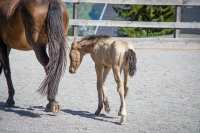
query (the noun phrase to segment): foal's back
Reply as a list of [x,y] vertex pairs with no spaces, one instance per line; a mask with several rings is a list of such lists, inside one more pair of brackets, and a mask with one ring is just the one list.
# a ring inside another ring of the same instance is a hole
[[121,65],[122,64],[124,63],[125,59],[125,55],[128,50],[131,49],[134,51],[135,51],[133,45],[132,45],[125,41],[118,39],[117,39],[110,37],[106,37],[108,38],[103,38],[98,40],[94,48],[93,53],[91,53],[91,55],[93,59],[96,64],[101,64],[108,67],[112,67],[112,65],[117,63]]

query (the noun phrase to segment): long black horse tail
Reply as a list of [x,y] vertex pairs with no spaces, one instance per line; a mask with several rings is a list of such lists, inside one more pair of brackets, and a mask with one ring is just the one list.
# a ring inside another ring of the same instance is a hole
[[136,70],[136,66],[137,60],[135,51],[134,51],[131,49],[129,49],[127,53],[126,60],[129,66],[129,75],[132,76],[135,74]]
[[48,46],[49,62],[47,66],[46,67],[47,75],[43,82],[42,83],[38,91],[42,94],[44,95],[48,95],[48,98],[52,98],[54,99],[57,93],[60,80],[66,68],[67,61],[66,50],[66,46],[64,30],[63,14],[62,13],[60,0],[50,0],[48,12],[46,22],[46,27],[48,35]]

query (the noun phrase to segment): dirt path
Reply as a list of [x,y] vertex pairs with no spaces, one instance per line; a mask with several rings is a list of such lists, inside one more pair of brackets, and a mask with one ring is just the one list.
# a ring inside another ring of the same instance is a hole
[[135,78],[129,80],[130,91],[127,98],[128,118],[127,123],[122,126],[118,125],[119,118],[117,116],[119,105],[119,97],[116,90],[116,86],[111,72],[106,83],[111,109],[110,115],[103,112],[102,117],[95,117],[94,113],[97,106],[96,78],[95,76],[94,65],[89,56],[85,57],[77,74],[71,76],[67,71],[59,87],[59,93],[56,99],[61,103],[62,111],[57,114],[48,113],[43,111],[47,100],[41,96],[36,91],[44,75],[43,69],[36,60],[33,52],[21,52],[13,50],[10,55],[13,80],[16,91],[15,99],[16,101],[16,108],[5,108],[3,105],[7,98],[7,87],[5,79],[3,75],[0,76],[0,133],[77,133],[137,133],[200,133],[200,51],[170,51],[148,50],[137,50],[138,60],[138,69]]

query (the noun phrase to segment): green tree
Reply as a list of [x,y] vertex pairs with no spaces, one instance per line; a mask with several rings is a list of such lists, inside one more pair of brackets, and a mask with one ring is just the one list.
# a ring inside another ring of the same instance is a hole
[[[125,5],[123,6],[113,7],[116,12],[118,15],[126,20],[133,21],[144,21],[163,22],[171,22],[175,21],[175,7],[173,6],[164,6],[138,5]],[[172,29],[161,29],[143,28],[119,28],[118,33],[120,36],[133,37],[139,37],[156,36],[170,34],[174,33],[174,30]]]

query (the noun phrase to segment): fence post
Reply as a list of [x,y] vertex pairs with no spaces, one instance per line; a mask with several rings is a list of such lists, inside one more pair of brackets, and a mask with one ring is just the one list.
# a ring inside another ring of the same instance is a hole
[[[176,22],[181,22],[181,6],[179,5],[177,6],[176,7]],[[176,38],[180,37],[180,29],[176,29],[174,36],[174,38]]]
[[[73,3],[73,19],[77,19],[78,17],[78,13],[77,9],[78,3]],[[73,26],[73,34],[75,37],[78,36],[78,26]]]

